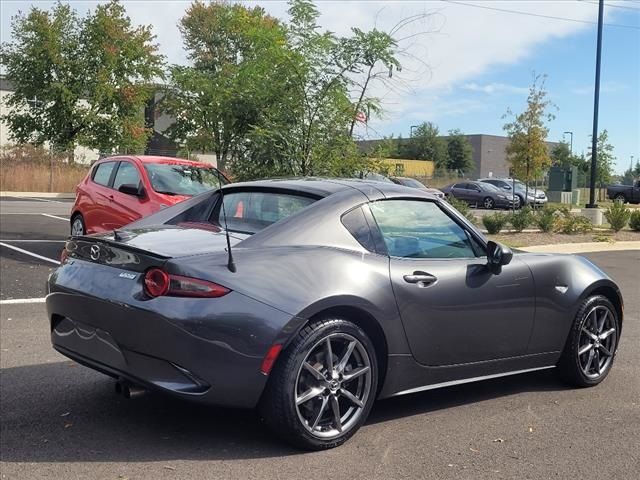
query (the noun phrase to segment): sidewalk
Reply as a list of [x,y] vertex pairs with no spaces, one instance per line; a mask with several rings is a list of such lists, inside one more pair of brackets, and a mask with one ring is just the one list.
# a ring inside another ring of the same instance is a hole
[[545,253],[562,253],[573,254],[595,252],[622,251],[633,250],[638,250],[640,261],[640,241],[620,241],[611,243],[605,242],[573,243],[561,244],[554,244],[523,247],[518,249],[528,252]]
[[0,191],[0,197],[28,198],[52,198],[73,199],[76,197],[75,193],[37,192],[24,192],[4,191]]

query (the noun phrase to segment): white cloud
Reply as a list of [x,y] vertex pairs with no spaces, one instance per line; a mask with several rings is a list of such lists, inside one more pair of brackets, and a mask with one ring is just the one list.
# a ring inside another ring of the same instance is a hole
[[476,92],[480,92],[488,94],[514,93],[519,94],[525,94],[529,91],[527,87],[521,87],[500,83],[491,83],[483,85],[478,84],[474,82],[461,85],[461,89]]

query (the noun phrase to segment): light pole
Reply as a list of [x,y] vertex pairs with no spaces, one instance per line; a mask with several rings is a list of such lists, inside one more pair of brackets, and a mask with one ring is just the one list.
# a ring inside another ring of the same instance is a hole
[[595,201],[595,193],[597,174],[597,148],[598,126],[599,95],[600,91],[600,77],[601,65],[602,43],[603,20],[604,6],[604,0],[599,0],[597,39],[596,66],[595,79],[594,102],[593,130],[592,135],[592,147],[590,185],[590,194],[589,203],[585,206],[588,208],[597,208]]
[[572,156],[573,154],[573,147],[572,149],[573,143],[573,132],[571,131],[567,131],[563,133],[563,136],[569,134],[570,136],[570,152]]

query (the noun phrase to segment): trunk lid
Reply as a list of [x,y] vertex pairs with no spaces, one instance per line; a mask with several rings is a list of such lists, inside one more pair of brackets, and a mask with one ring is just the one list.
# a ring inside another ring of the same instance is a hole
[[[167,259],[201,254],[226,252],[226,238],[224,232],[200,228],[186,228],[178,226],[162,225],[164,226],[126,230],[117,230],[113,232],[72,238],[68,241],[65,247],[69,258],[78,258],[84,260],[139,272],[145,271],[149,268],[162,265]],[[238,243],[248,236],[236,233],[232,233],[229,238],[232,246]]]

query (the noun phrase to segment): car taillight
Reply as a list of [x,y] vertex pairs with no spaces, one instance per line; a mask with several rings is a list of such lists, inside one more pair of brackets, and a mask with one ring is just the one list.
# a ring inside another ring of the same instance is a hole
[[145,273],[144,281],[146,292],[152,297],[164,296],[169,290],[170,280],[168,274],[159,268],[152,268]]
[[232,290],[216,283],[194,278],[176,275],[171,275],[158,268],[152,268],[145,273],[144,281],[146,293],[151,297],[166,296],[175,296],[205,298],[215,298],[224,296]]

